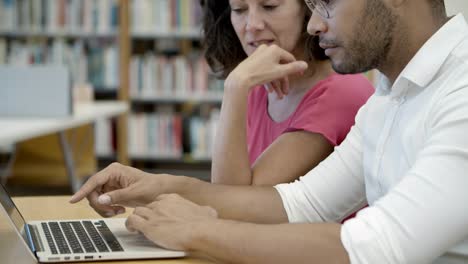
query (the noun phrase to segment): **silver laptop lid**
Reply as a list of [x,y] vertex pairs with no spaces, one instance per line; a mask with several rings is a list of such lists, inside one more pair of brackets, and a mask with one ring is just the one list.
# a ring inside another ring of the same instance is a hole
[[37,263],[37,260],[30,248],[26,239],[24,227],[25,226],[25,222],[23,218],[3,186],[0,183],[0,205],[1,203],[0,212],[0,254],[1,258],[0,262],[5,264],[16,263],[26,264]]
[[20,234],[24,234],[24,228],[26,223],[24,219],[17,208],[16,207],[13,201],[1,183],[0,185],[0,203],[13,224]]

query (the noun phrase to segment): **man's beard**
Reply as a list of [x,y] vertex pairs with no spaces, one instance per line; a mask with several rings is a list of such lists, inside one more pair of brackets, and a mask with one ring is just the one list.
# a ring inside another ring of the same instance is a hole
[[393,41],[393,36],[397,22],[397,17],[392,11],[379,0],[367,0],[366,6],[362,15],[355,25],[356,27],[352,34],[354,34],[354,38],[343,46],[345,53],[340,64],[336,64],[332,62],[333,69],[337,72],[343,74],[347,74],[365,72],[378,67],[387,61],[389,52]]

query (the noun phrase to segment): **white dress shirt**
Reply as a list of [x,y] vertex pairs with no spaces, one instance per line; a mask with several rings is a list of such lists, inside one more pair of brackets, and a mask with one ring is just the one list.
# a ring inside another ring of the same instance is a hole
[[391,87],[387,79],[383,77],[375,93],[360,110],[356,118],[356,123],[346,139],[331,155],[314,169],[294,183],[275,186],[281,197],[290,222],[308,222],[339,221],[368,202],[369,207],[360,211],[356,217],[344,223],[341,230],[341,240],[350,257],[351,263],[381,264],[386,263],[429,263],[468,236],[468,25],[462,15],[458,15],[449,21],[427,41],[412,59]]

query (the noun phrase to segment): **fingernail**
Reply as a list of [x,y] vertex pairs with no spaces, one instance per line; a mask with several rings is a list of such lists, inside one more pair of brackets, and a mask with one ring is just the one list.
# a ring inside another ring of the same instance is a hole
[[121,214],[125,213],[125,209],[119,209],[117,212],[117,214]]
[[111,197],[109,195],[105,194],[98,196],[98,200],[99,204],[106,205],[110,205],[111,203]]

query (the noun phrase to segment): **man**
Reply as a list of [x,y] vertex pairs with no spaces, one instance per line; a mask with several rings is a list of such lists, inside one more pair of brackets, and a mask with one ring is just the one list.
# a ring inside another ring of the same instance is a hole
[[[189,178],[164,175],[151,175],[132,168],[114,164],[92,177],[70,201],[76,202],[87,196],[92,206],[103,215],[111,216],[124,210],[121,205],[138,206],[126,222],[129,230],[138,230],[155,242],[165,247],[200,252],[221,261],[256,263],[429,263],[468,236],[468,175],[468,141],[465,137],[468,126],[468,26],[461,14],[447,20],[443,0],[305,0],[314,13],[309,23],[309,33],[317,35],[335,70],[341,73],[355,73],[377,68],[385,75],[375,94],[359,112],[355,125],[345,141],[327,159],[297,182],[270,187],[220,186]],[[273,71],[286,71],[285,75],[303,70],[302,65],[276,47],[264,47],[255,52],[265,65],[270,65]],[[370,206],[342,225],[336,223],[368,202]],[[253,80],[239,80],[250,86]]]

